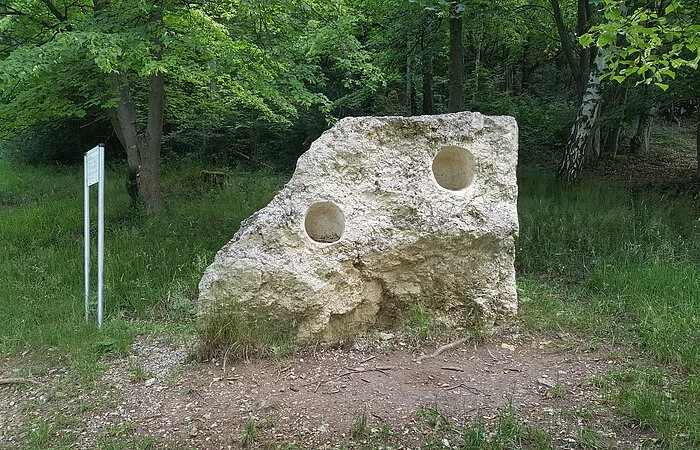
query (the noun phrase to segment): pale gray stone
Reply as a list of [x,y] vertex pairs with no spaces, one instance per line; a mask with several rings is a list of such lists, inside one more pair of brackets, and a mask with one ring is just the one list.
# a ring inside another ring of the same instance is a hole
[[418,304],[424,304],[449,323],[462,326],[491,325],[517,312],[514,264],[515,241],[518,231],[516,203],[517,125],[512,117],[491,117],[476,113],[465,112],[453,114],[415,117],[364,117],[343,119],[325,133],[299,158],[294,176],[266,207],[248,218],[207,269],[199,285],[198,314],[203,325],[231,311],[242,312],[255,324],[280,323],[291,325],[300,341],[312,338],[328,339],[355,334],[372,327],[392,328]]

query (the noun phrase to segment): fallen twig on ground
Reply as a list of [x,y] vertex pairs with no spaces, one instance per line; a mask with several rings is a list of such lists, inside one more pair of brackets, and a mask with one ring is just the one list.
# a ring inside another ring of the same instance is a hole
[[450,391],[461,387],[467,390],[473,394],[483,394],[483,392],[475,388],[469,386],[464,383],[460,383],[453,386],[451,386],[444,388],[445,390]]
[[429,355],[425,355],[419,356],[416,360],[416,362],[420,362],[426,359],[434,358],[446,351],[457,347],[466,341],[465,337],[455,341],[439,347],[436,351]]
[[42,383],[36,380],[31,379],[27,378],[0,378],[0,385],[21,384],[42,384]]

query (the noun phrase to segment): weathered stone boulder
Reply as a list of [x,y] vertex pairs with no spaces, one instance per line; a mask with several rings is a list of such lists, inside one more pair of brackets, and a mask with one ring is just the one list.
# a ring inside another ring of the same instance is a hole
[[[517,305],[514,268],[514,249],[518,228],[516,201],[517,124],[512,117],[491,117],[476,113],[465,112],[438,116],[345,118],[324,133],[300,159],[292,179],[267,206],[243,222],[233,239],[220,251],[201,279],[198,311],[201,327],[218,327],[216,333],[227,333],[226,327],[284,328],[302,341],[311,338],[329,339],[355,334],[370,327],[389,328],[403,318],[418,302],[441,314],[441,319],[464,326],[480,324],[488,326],[515,313]],[[246,334],[246,330],[238,330],[234,335]]]

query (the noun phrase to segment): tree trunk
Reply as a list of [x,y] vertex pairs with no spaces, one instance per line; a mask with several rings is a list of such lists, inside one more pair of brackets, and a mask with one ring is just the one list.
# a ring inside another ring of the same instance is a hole
[[589,139],[589,144],[586,148],[585,164],[589,164],[594,163],[600,158],[601,152],[601,135],[599,126],[594,126],[591,137]]
[[[131,87],[127,78],[123,73],[117,72],[111,79],[112,87],[117,95],[117,107],[108,113],[116,135],[126,151],[130,177],[133,173],[133,179],[128,180],[130,186],[135,185],[138,196],[145,204],[150,215],[161,211],[163,207],[163,199],[160,176],[161,156],[161,146],[165,101],[164,75],[160,73],[153,73],[149,75],[148,105],[147,118],[145,127],[138,122]],[[160,41],[155,37],[151,42],[154,47],[152,55],[155,60],[162,60],[162,47]],[[150,18],[151,22],[162,26],[163,16],[162,11],[158,10]],[[109,0],[94,0],[94,8],[96,12],[104,8],[109,4]]]
[[637,130],[630,142],[630,149],[633,154],[638,155],[648,154],[650,147],[651,124],[652,118],[650,108],[645,108],[640,114],[638,120]]
[[528,64],[528,57],[530,50],[530,40],[528,37],[523,44],[521,59],[520,61],[521,71],[521,77],[519,89],[519,93],[524,93],[528,91],[529,88],[532,83],[532,77],[534,70],[531,69],[532,66]]
[[148,206],[149,213],[154,213],[162,210],[163,202],[160,174],[161,158],[161,146],[165,101],[164,76],[161,72],[150,76],[149,81],[148,118],[145,138],[147,145],[141,155],[142,171],[140,189],[140,195]]
[[407,116],[413,116],[412,106],[414,102],[413,99],[413,94],[412,83],[413,75],[412,60],[409,54],[406,59],[405,86],[405,111]]
[[565,57],[572,73],[580,100],[582,100],[583,92],[585,89],[586,77],[587,73],[583,73],[579,64],[580,59],[577,61],[570,36],[562,15],[560,6],[558,0],[550,0],[552,11],[554,17],[557,30]]
[[474,78],[474,84],[472,92],[472,102],[475,102],[480,88],[480,71],[482,47],[482,39],[483,35],[480,31],[479,34],[475,39],[475,48],[474,71],[473,70]]
[[[584,47],[579,49],[579,62],[578,67],[579,73],[578,77],[579,101],[583,101],[583,96],[587,87],[588,78],[587,77],[591,69],[591,51],[589,47]],[[578,0],[577,11],[577,25],[576,36],[581,36],[587,32],[589,28],[590,7],[589,0]]]
[[603,147],[607,154],[611,159],[615,159],[617,155],[619,147],[619,140],[622,128],[623,114],[620,114],[617,110],[625,106],[627,94],[627,90],[617,83],[613,83],[609,91],[608,97],[603,99],[604,109],[601,114],[605,116],[613,116],[614,120],[608,120],[611,124],[606,134]]
[[146,204],[149,214],[157,213],[162,209],[163,201],[160,179],[160,157],[165,99],[163,74],[152,74],[149,79],[148,112],[147,124],[145,128],[137,123],[136,112],[130,88],[124,77],[117,76],[113,81],[113,85],[116,89],[118,96],[118,107],[109,115],[116,134],[127,154],[127,163],[130,169],[136,174],[138,195]]
[[418,109],[417,94],[416,87],[414,79],[413,58],[409,55],[406,60],[406,111],[409,116],[414,116],[418,114]]
[[580,106],[566,145],[565,152],[558,171],[558,178],[567,183],[573,182],[581,175],[586,158],[587,149],[592,143],[594,128],[598,118],[601,100],[600,83],[600,77],[606,66],[603,51],[598,48],[596,59],[588,79],[588,83]]
[[522,73],[520,87],[520,92],[524,93],[528,93],[533,83],[533,76],[538,65],[529,65],[523,57],[522,68]]
[[613,127],[608,133],[606,140],[605,150],[607,154],[609,154],[612,159],[616,158],[618,152],[619,142],[619,138],[621,131],[622,126],[618,123],[613,126]]
[[505,69],[504,78],[504,92],[512,92],[514,83],[514,65],[511,63],[506,65]]
[[423,76],[422,91],[423,95],[422,112],[423,114],[430,115],[434,114],[433,78],[433,60],[432,55],[427,52],[423,60]]
[[464,106],[463,99],[463,74],[464,70],[463,53],[463,20],[461,15],[457,15],[456,11],[452,10],[452,16],[449,20],[449,51],[450,61],[448,112],[455,112],[462,111]]

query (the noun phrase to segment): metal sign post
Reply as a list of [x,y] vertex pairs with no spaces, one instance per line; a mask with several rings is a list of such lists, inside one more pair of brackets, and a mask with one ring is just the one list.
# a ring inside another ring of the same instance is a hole
[[98,258],[98,303],[97,307],[98,327],[102,328],[104,306],[103,295],[104,244],[104,145],[101,144],[84,154],[84,258],[85,280],[85,321],[89,321],[90,281],[90,203],[89,188],[94,184],[98,183],[98,240],[97,244]]

